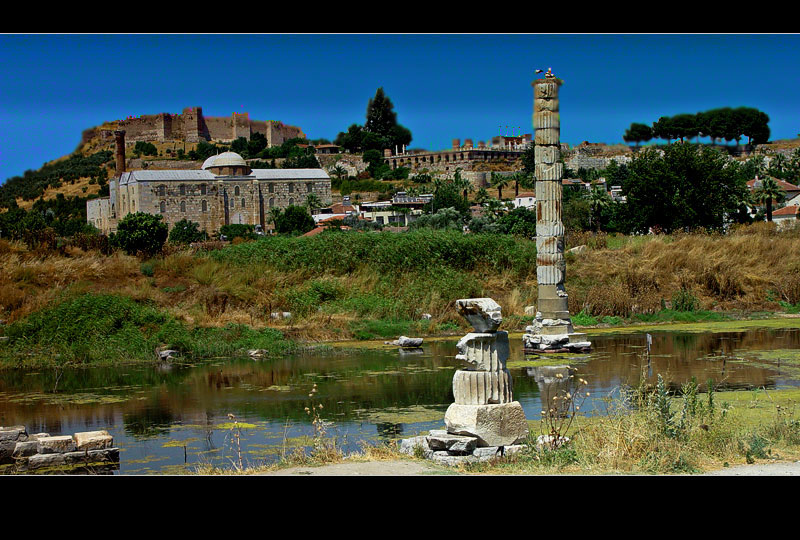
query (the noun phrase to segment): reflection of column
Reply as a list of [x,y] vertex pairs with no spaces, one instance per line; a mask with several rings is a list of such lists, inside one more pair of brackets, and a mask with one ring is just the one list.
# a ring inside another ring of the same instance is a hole
[[574,334],[568,308],[568,297],[564,287],[566,265],[564,257],[564,226],[562,222],[562,188],[563,164],[560,159],[560,118],[558,92],[561,82],[549,70],[544,79],[533,81],[534,95],[534,109],[533,118],[535,143],[536,207],[538,305],[536,318],[532,326],[527,327],[528,333],[523,336],[524,348],[546,351],[578,349],[583,350],[590,348],[590,343],[579,339],[583,334]]
[[563,396],[572,391],[572,379],[569,377],[575,373],[575,369],[565,365],[559,366],[540,366],[529,368],[527,372],[529,376],[533,376],[539,388],[540,394],[540,398],[543,410],[548,410],[554,407],[560,409],[551,414],[552,417],[563,417],[569,414],[569,405],[568,400],[564,399],[553,400],[557,396]]

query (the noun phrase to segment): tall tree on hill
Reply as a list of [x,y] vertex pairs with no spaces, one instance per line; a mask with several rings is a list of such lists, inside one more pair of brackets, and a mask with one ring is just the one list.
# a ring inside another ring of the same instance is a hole
[[352,152],[374,149],[381,151],[387,148],[401,147],[410,144],[412,137],[411,131],[397,123],[397,116],[392,102],[381,87],[378,88],[374,97],[369,99],[366,112],[366,121],[363,127],[353,123],[346,132],[340,132],[334,142]]
[[653,131],[651,127],[640,123],[632,123],[630,127],[626,131],[623,136],[623,140],[626,142],[634,142],[638,148],[639,142],[647,142],[653,138]]

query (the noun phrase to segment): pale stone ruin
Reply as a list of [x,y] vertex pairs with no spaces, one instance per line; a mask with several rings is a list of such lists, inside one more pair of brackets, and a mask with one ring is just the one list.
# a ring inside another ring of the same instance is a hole
[[443,464],[452,465],[486,460],[518,452],[525,447],[521,443],[527,438],[529,429],[521,404],[513,399],[512,378],[506,366],[509,353],[508,332],[497,330],[502,321],[501,308],[492,298],[458,299],[455,308],[475,328],[458,342],[456,358],[470,365],[455,372],[453,380],[454,401],[445,412],[445,430],[431,430],[429,435],[415,437],[401,441],[399,450],[412,455],[420,451],[425,457]]
[[525,352],[580,352],[589,350],[592,344],[584,339],[584,334],[574,332],[568,308],[568,297],[564,285],[566,266],[564,255],[564,238],[565,230],[562,220],[562,191],[563,163],[559,162],[560,154],[560,124],[558,90],[561,83],[548,68],[545,78],[532,82],[534,90],[534,107],[533,120],[535,136],[536,207],[538,306],[533,324],[526,328],[527,332],[522,338]]
[[113,437],[105,430],[75,433],[74,435],[52,436],[47,433],[28,434],[25,426],[16,426],[0,427],[0,464],[13,464],[15,472],[27,472],[41,469],[54,468],[68,472],[76,467],[118,465],[119,461],[119,448],[113,447]]

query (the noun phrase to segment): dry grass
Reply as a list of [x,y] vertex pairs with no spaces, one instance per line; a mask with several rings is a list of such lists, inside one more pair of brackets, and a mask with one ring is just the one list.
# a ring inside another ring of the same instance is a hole
[[728,235],[690,234],[646,237],[640,242],[628,244],[619,249],[600,248],[587,250],[584,254],[574,257],[568,264],[567,289],[570,294],[570,309],[578,311],[587,307],[595,315],[627,315],[632,312],[647,313],[659,309],[662,299],[668,303],[674,294],[683,287],[698,298],[703,309],[738,310],[771,310],[780,309],[776,299],[796,303],[800,297],[800,263],[796,255],[800,249],[800,234],[792,231],[778,233],[771,224],[761,223],[737,229]]

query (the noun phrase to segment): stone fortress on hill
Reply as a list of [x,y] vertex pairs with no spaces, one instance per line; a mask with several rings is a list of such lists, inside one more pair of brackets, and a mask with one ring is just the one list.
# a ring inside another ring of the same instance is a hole
[[269,146],[278,146],[291,138],[307,138],[300,128],[271,120],[265,121],[251,120],[248,112],[240,113],[233,112],[230,117],[204,117],[201,107],[183,108],[182,114],[161,113],[154,115],[143,115],[119,120],[85,130],[82,135],[82,144],[98,136],[101,142],[113,142],[115,130],[125,130],[127,142],[161,142],[177,140],[192,143],[211,141],[230,142],[242,136],[249,141],[253,134],[259,133],[265,136]]

